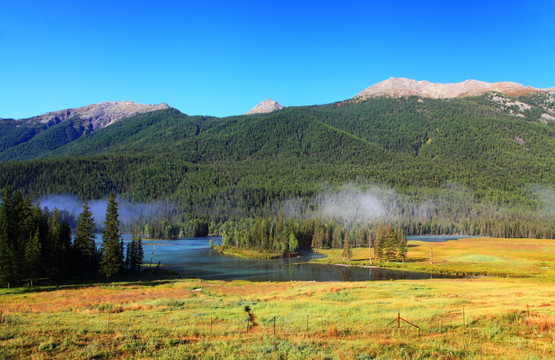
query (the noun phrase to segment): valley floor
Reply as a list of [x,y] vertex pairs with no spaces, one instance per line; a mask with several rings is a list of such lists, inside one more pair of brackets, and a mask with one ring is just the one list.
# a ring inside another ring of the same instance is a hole
[[[3,314],[0,329],[0,358],[57,358],[62,359],[91,358],[286,359],[391,359],[439,358],[542,359],[555,358],[555,280],[548,268],[546,271],[517,278],[483,277],[468,279],[449,279],[319,283],[309,282],[254,282],[240,281],[164,280],[110,283],[82,286],[0,289],[0,308]],[[505,261],[512,261],[515,268],[526,269],[524,258],[537,256],[545,268],[553,265],[554,252],[537,252],[517,248],[521,260],[512,253],[490,252],[488,256],[504,261],[490,261],[491,268],[505,269]],[[479,240],[474,251],[461,252],[468,244],[460,243],[458,256],[467,259],[481,259]],[[442,256],[457,259],[456,250],[441,250],[434,245],[439,265]],[[248,317],[245,306],[250,307],[258,325],[247,329]],[[397,314],[420,328],[419,330],[400,320],[401,329],[397,328]]]

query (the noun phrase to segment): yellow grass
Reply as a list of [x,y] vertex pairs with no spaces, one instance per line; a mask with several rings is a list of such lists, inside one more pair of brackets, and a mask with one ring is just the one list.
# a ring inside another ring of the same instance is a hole
[[[489,238],[468,238],[438,243],[415,241],[410,241],[408,247],[408,260],[406,264],[402,264],[397,260],[388,263],[384,260],[380,263],[374,258],[374,265],[382,267],[416,271],[431,272],[459,275],[482,275],[520,277],[532,277],[555,278],[555,239],[511,239]],[[369,266],[368,248],[355,248],[350,262],[345,262],[352,265]],[[328,257],[314,260],[314,262],[331,263],[343,263],[342,250],[338,249],[319,250]],[[433,264],[430,264],[430,249],[433,249]]]
[[[0,309],[3,313],[0,328],[0,359],[152,358],[263,359],[412,359],[421,358],[454,359],[555,359],[555,279],[551,270],[543,268],[554,265],[553,240],[471,239],[437,244],[417,243],[409,250],[414,263],[426,267],[430,245],[434,248],[434,266],[452,271],[459,266],[482,271],[481,263],[488,263],[487,273],[506,273],[513,269],[512,276],[525,276],[524,271],[532,271],[532,276],[510,278],[488,277],[453,279],[318,283],[310,282],[272,282],[177,280],[165,280],[34,289],[0,289]],[[251,308],[258,325],[247,332],[246,305]],[[403,322],[400,330],[395,329],[397,313],[421,329],[416,329]],[[364,263],[358,256],[368,249],[355,249],[353,263]],[[276,332],[274,336],[274,317],[276,321]]]
[[[539,358],[555,357],[553,338],[555,331],[555,289],[553,281],[530,279],[502,279],[488,278],[404,281],[335,283],[286,282],[278,283],[264,283],[185,280],[161,281],[146,283],[126,283],[34,292],[22,289],[2,290],[0,300],[4,321],[0,328],[0,358],[90,358],[94,357],[231,358],[350,358],[364,354],[369,357],[394,358],[436,357],[441,358],[526,358],[531,354]],[[420,327],[420,331],[403,324],[400,332],[386,325],[396,318],[398,311],[404,318]],[[246,304],[251,307],[259,325],[246,334]],[[273,336],[273,320],[276,316],[277,335]],[[306,328],[307,315],[309,322],[308,336]],[[108,311],[111,311],[108,331]]]

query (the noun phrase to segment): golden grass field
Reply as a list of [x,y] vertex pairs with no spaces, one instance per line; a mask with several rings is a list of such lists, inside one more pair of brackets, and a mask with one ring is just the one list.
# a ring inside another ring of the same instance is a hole
[[[547,239],[512,239],[490,238],[469,238],[438,243],[413,241],[408,242],[408,262],[402,265],[399,261],[379,262],[373,257],[373,265],[387,268],[458,275],[484,275],[510,277],[526,277],[555,278],[555,240]],[[357,266],[369,266],[369,255],[368,248],[355,248],[350,262],[346,261],[345,263]],[[326,258],[313,260],[313,262],[329,263],[343,263],[342,250],[338,249],[320,250],[318,251],[328,256]],[[430,264],[430,249],[433,249],[433,264]]]
[[[486,258],[493,272],[506,273],[515,268],[510,278],[488,277],[449,279],[325,283],[303,282],[260,283],[241,281],[166,280],[59,287],[0,289],[0,303],[4,318],[0,327],[0,358],[50,358],[73,359],[83,358],[248,359],[404,359],[427,358],[452,359],[466,358],[487,359],[555,359],[555,280],[552,269],[555,257],[552,247],[555,240],[488,239],[473,239],[468,241],[433,244],[435,265],[453,270],[466,265],[465,271],[482,271],[482,263]],[[410,248],[410,254],[424,263],[431,243],[422,243]],[[400,330],[386,325],[396,318],[397,314],[418,326],[420,330],[403,323]],[[259,323],[247,333],[247,315],[244,306],[250,306]],[[368,249],[355,249],[354,263],[359,251],[367,253]]]

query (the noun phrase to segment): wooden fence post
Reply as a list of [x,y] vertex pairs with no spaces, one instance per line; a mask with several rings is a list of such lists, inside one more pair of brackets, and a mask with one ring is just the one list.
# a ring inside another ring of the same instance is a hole
[[107,332],[109,331],[110,319],[111,309],[109,309],[108,314],[107,322],[106,331]]
[[463,327],[464,326],[466,326],[465,311],[463,307],[462,312]]
[[527,304],[527,316],[530,317],[530,313],[529,304]]
[[276,318],[274,315],[273,320],[273,333],[275,337],[276,334]]
[[213,319],[211,316],[210,321],[210,338],[212,335],[212,331]]
[[309,317],[307,314],[306,321],[306,334],[308,338],[309,326]]
[[398,315],[394,320],[390,322],[387,326],[388,327],[394,323],[395,322],[397,322],[397,328],[400,329],[400,324],[401,320],[402,320],[408,324],[420,330],[420,328],[414,324],[408,321],[407,320],[400,317],[400,313],[398,313]]
[[431,246],[430,251],[430,264],[433,264],[433,249]]

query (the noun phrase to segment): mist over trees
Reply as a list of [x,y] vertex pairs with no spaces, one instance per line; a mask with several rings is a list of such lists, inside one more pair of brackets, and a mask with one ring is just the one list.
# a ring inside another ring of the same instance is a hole
[[140,237],[134,237],[128,251],[128,262],[124,263],[123,248],[123,241],[119,233],[119,223],[115,196],[111,195],[106,214],[106,225],[103,234],[103,245],[101,251],[97,251],[94,241],[94,220],[86,201],[78,219],[73,242],[71,236],[71,229],[68,223],[60,219],[58,210],[54,208],[51,212],[40,208],[40,203],[32,204],[31,199],[23,197],[19,191],[14,193],[5,186],[0,207],[0,286],[6,286],[27,283],[31,286],[38,281],[64,281],[72,279],[93,278],[100,274],[105,277],[109,278],[125,270],[136,272],[140,271],[143,257],[142,243]]

